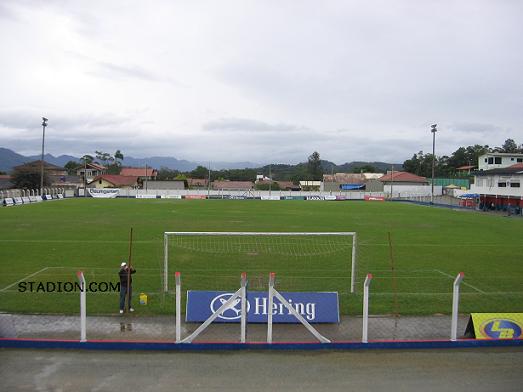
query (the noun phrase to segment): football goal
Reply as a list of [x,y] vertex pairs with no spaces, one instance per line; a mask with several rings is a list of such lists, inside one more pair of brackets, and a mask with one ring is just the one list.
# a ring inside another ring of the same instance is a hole
[[207,290],[227,290],[229,286],[234,286],[239,272],[247,272],[249,276],[249,288],[256,290],[266,290],[266,279],[268,272],[277,272],[282,280],[277,283],[281,289],[292,291],[327,291],[354,292],[356,279],[357,245],[357,232],[164,232],[164,252],[163,287],[164,293],[174,289],[174,271],[180,271],[187,277],[192,277],[191,288]]

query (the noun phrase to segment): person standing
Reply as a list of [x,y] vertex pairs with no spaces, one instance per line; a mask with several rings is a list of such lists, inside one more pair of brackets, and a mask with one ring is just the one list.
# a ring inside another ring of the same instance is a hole
[[[120,314],[124,313],[126,298],[128,293],[128,304],[127,304],[129,312],[133,312],[134,310],[131,305],[132,291],[132,275],[137,271],[133,268],[128,266],[125,261],[121,263],[119,274],[120,282]],[[129,288],[129,293],[126,292]]]

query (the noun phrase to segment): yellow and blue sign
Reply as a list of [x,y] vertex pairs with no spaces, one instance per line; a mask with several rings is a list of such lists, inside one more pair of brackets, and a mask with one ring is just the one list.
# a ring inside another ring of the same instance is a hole
[[472,313],[471,318],[474,328],[475,339],[522,339],[523,323],[523,313]]

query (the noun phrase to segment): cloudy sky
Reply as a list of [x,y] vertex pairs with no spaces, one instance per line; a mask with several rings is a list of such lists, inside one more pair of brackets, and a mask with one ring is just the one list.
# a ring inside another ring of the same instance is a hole
[[156,1],[104,0],[1,0],[0,5],[0,146],[25,154],[39,154],[41,147],[41,116],[50,118],[46,134],[46,153],[81,155],[99,150],[113,152],[117,149],[132,157],[167,156],[197,161],[301,162],[316,149],[323,158],[339,163],[356,160],[401,162],[419,150],[432,151],[431,124],[438,123],[436,155],[449,154],[460,146],[478,143],[497,147],[510,137],[523,144],[523,0],[319,0]]

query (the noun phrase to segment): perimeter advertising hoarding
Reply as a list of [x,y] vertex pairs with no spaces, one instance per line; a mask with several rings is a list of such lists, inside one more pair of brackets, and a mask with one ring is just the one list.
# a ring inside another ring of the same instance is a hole
[[523,339],[523,313],[471,313],[471,316],[467,330],[473,329],[474,333],[476,339]]
[[273,201],[280,200],[280,196],[275,196],[269,195],[271,196],[261,196],[261,200],[271,200]]
[[100,198],[115,198],[119,195],[120,189],[114,188],[105,188],[101,189],[91,188],[87,188],[89,193],[91,197]]
[[[310,323],[339,323],[339,305],[337,292],[281,292],[282,296]],[[231,297],[234,293],[219,291],[198,291],[188,290],[187,295],[186,322],[202,322],[208,319],[223,304]],[[268,305],[268,291],[247,291],[247,321],[251,323],[267,323]],[[274,296],[273,311],[273,323],[300,323],[278,299]],[[241,316],[241,301],[238,297],[215,321],[223,323],[239,323]]]
[[365,195],[364,198],[365,201],[385,201],[385,197],[383,196],[375,196]]

